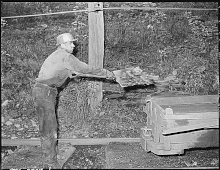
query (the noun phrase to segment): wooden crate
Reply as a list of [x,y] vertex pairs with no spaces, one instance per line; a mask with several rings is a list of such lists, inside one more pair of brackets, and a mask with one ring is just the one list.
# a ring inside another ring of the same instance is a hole
[[145,100],[146,104],[143,109],[147,116],[147,127],[142,128],[141,135],[141,143],[143,147],[146,151],[150,151],[158,155],[166,155],[183,154],[185,149],[191,148],[218,147],[219,145],[219,120],[218,99],[218,95],[206,95],[202,96],[192,96],[170,97],[166,97],[162,98],[158,97],[153,97],[152,99],[149,95]]

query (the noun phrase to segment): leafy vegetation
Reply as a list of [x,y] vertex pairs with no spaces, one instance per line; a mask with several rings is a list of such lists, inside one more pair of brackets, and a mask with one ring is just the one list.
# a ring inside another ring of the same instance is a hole
[[[144,70],[152,72],[163,77],[175,71],[184,84],[183,91],[197,95],[218,94],[219,82],[218,55],[218,19],[217,11],[164,10],[104,10],[105,32],[105,49],[104,68],[111,70],[120,69],[129,66],[139,66]],[[80,60],[88,62],[88,12],[73,13],[35,17],[11,19],[1,19],[1,73],[2,133],[2,138],[22,138],[39,137],[37,120],[32,99],[32,87],[43,62],[56,48],[56,36],[64,32],[70,32],[78,39],[79,49],[77,56]],[[124,137],[138,137],[140,128],[146,125],[146,116],[139,105],[127,105],[117,100],[103,100],[96,113],[90,113],[86,101],[90,94],[87,88],[89,82],[85,80],[77,82],[71,82],[67,88],[61,92],[58,110],[59,132],[59,138],[81,138]],[[47,13],[86,9],[88,3],[82,2],[1,2],[1,17]],[[218,8],[218,2],[105,2],[103,7],[153,7],[196,8]],[[77,156],[70,159],[66,167],[82,168],[89,167],[102,168],[104,164],[104,147],[101,147],[100,155],[96,156],[97,148],[93,150],[80,146],[75,152]],[[210,166],[210,162],[206,162],[199,153],[202,163],[197,165]],[[119,88],[114,84],[105,83],[113,89]],[[185,167],[184,160],[193,160],[188,156],[181,160]],[[218,166],[217,160],[211,165]],[[157,162],[151,162],[158,166]],[[84,113],[79,116],[78,112]],[[87,122],[82,121],[87,118]],[[205,153],[210,158],[210,154]],[[9,150],[8,154],[13,151]]]
[[[150,70],[162,77],[166,76],[176,69],[178,78],[182,79],[184,83],[184,91],[195,94],[214,94],[218,93],[219,80],[218,61],[218,31],[217,27],[218,21],[216,11],[203,11],[165,10],[152,10],[148,11],[140,10],[104,10],[105,30],[105,49],[104,68],[112,70],[119,69],[129,66],[139,66],[143,69]],[[78,38],[79,48],[78,58],[83,61],[88,62],[88,14],[84,12],[80,13],[76,13],[13,19],[1,19],[1,80],[2,84],[1,89],[2,93],[1,102],[8,100],[9,104],[2,108],[3,112],[14,117],[24,114],[32,115],[34,108],[31,93],[31,89],[38,74],[40,68],[45,58],[55,50],[56,36],[64,32],[71,32],[74,36]],[[1,2],[1,16],[13,16],[44,13],[86,9],[88,4],[84,2],[10,2]],[[217,3],[213,2],[162,2],[158,3],[144,2],[105,2],[103,6],[108,7],[130,6],[137,7],[166,7],[211,8],[218,8]],[[77,88],[79,84],[70,84],[69,89]],[[69,96],[67,100],[74,97]]]

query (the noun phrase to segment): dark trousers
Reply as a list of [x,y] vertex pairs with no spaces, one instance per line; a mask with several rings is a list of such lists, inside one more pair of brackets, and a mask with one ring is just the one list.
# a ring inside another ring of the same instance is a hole
[[56,114],[57,100],[58,96],[58,92],[57,88],[52,88],[47,85],[39,83],[35,83],[33,90],[33,95],[37,112],[39,123],[39,129],[41,141],[41,147],[45,162],[53,163],[54,169],[57,163],[57,134],[58,126]]

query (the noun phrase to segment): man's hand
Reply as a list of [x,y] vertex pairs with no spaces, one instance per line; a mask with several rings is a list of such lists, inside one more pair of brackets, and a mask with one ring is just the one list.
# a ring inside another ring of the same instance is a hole
[[116,80],[115,74],[114,73],[109,71],[109,73],[106,78],[106,79],[114,81]]
[[69,78],[76,78],[78,76],[74,73],[72,74],[71,75],[70,73]]

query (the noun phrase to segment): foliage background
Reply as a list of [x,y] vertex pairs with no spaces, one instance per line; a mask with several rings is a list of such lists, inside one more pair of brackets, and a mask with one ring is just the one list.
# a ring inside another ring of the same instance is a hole
[[[152,10],[148,11],[136,10],[104,10],[105,30],[105,49],[104,68],[111,70],[119,69],[129,66],[139,66],[143,69],[150,70],[161,77],[166,76],[176,69],[178,78],[184,80],[184,87],[182,90],[196,95],[217,94],[219,86],[219,79],[218,58],[219,54],[218,45],[218,19],[217,11],[195,11],[173,10]],[[56,36],[64,32],[71,32],[78,40],[80,49],[77,57],[84,62],[88,62],[88,13],[76,13],[36,17],[1,20],[1,91],[2,95],[1,99],[1,103],[7,100],[10,101],[8,105],[2,109],[3,113],[16,117],[22,115],[32,115],[34,112],[34,107],[31,95],[31,89],[38,74],[40,68],[43,62],[56,48],[55,44]],[[14,16],[32,14],[36,14],[84,9],[87,8],[87,2],[1,2],[1,16]],[[218,8],[217,2],[159,2],[155,3],[147,2],[105,2],[103,7],[118,7],[122,6],[145,7],[163,7],[208,8]],[[87,94],[79,86],[86,86],[87,81],[83,82],[70,84],[66,90],[60,96],[68,96],[65,101],[61,100],[61,105],[76,100],[70,94],[71,88],[81,89],[84,93],[76,93],[79,95]]]

